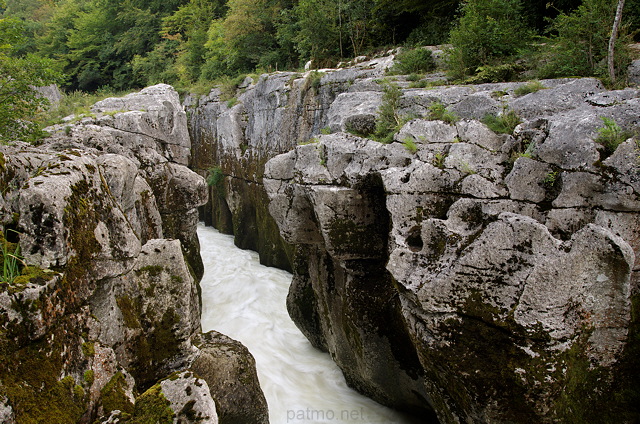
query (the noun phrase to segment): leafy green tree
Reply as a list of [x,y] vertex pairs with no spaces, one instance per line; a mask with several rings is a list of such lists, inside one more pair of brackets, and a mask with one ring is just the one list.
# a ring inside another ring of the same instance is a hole
[[318,62],[322,62],[334,57],[340,57],[344,56],[344,52],[342,36],[339,24],[339,10],[337,0],[300,0],[296,9],[296,13],[298,18],[299,30],[298,34],[296,38],[297,49],[301,56],[306,59],[312,59]]
[[[607,78],[607,57],[609,42],[617,4],[617,0],[584,0],[582,4],[574,11],[570,13],[561,13],[552,23],[550,27],[551,34],[541,51],[538,75],[541,78],[568,76],[597,76]],[[625,72],[630,58],[628,44],[631,38],[623,25],[615,43],[615,51],[614,64],[618,72]]]
[[448,54],[448,62],[452,76],[459,78],[475,73],[476,69],[481,66],[494,64],[500,60],[517,55],[521,49],[526,48],[531,40],[533,33],[526,25],[522,13],[522,2],[518,0],[467,0],[462,7],[462,14],[455,28],[451,31],[450,42],[453,47]]
[[22,56],[15,56],[16,52],[13,46],[21,42],[23,29],[22,23],[14,19],[5,18],[0,20],[0,142],[7,142],[17,140],[30,141],[39,135],[39,126],[35,119],[38,112],[49,103],[40,95],[33,86],[45,86],[58,81],[59,75],[52,69],[52,62],[32,55]]

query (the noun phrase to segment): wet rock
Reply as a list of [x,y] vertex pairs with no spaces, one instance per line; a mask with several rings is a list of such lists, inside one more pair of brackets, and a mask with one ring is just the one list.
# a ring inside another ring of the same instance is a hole
[[253,357],[242,344],[219,333],[212,331],[202,335],[195,341],[199,351],[196,358],[189,369],[208,384],[212,397],[216,401],[218,417],[221,424],[228,423],[268,423],[268,409],[266,401],[259,384]]

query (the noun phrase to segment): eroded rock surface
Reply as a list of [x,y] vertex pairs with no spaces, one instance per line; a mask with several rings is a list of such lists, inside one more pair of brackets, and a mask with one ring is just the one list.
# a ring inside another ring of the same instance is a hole
[[[41,422],[78,423],[109,422],[153,422],[168,417],[176,422],[218,422],[215,403],[226,400],[213,398],[206,381],[191,373],[168,376],[188,369],[201,353],[194,341],[200,334],[200,302],[198,284],[202,271],[196,228],[199,207],[207,202],[206,181],[188,168],[190,146],[185,114],[174,89],[162,84],[121,99],[108,99],[94,106],[95,115],[51,128],[54,134],[37,147],[18,142],[0,146],[0,233],[5,264],[17,250],[23,259],[22,274],[14,280],[0,284],[0,416],[5,423]],[[253,360],[247,351],[245,361]]]
[[[296,247],[294,278],[287,305],[294,320],[315,346],[330,352],[351,385],[384,404],[415,411],[435,411],[440,422],[636,422],[640,417],[638,406],[638,303],[640,288],[640,149],[636,138],[623,141],[612,154],[595,140],[606,116],[628,131],[635,129],[640,111],[640,95],[636,90],[606,91],[598,81],[587,79],[543,81],[546,89],[520,97],[513,94],[519,83],[403,90],[401,113],[413,112],[426,116],[431,103],[438,100],[463,119],[454,124],[417,118],[407,123],[388,146],[346,133],[321,135],[314,141],[267,161],[263,182],[270,199],[270,210],[285,240]],[[497,135],[477,119],[487,112],[500,113],[506,108],[515,111],[523,121],[511,135]],[[363,107],[353,107],[353,116],[377,110],[370,94],[362,95]],[[414,153],[404,146],[408,139],[418,147]],[[349,112],[335,115],[348,122]],[[351,94],[344,101],[355,105]]]

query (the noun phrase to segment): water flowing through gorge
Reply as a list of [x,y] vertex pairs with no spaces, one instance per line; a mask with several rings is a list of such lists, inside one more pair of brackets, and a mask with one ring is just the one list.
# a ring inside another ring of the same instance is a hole
[[203,302],[202,321],[203,331],[216,330],[240,341],[249,349],[256,359],[258,375],[269,406],[271,424],[298,423],[412,423],[410,419],[371,400],[348,388],[343,375],[327,354],[314,349],[288,316],[285,305],[291,274],[281,270],[260,265],[258,255],[254,252],[238,249],[233,243],[233,237],[221,234],[215,229],[201,225],[197,228],[206,272],[201,282]]

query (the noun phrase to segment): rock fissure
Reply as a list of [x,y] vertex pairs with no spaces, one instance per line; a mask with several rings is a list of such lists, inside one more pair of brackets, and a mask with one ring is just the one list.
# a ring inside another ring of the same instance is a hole
[[[294,321],[314,345],[330,352],[352,385],[385,404],[415,412],[435,411],[440,422],[572,422],[575,410],[591,411],[594,422],[606,422],[609,416],[640,417],[640,413],[629,406],[638,400],[638,365],[622,370],[609,364],[634,362],[628,355],[639,341],[626,335],[639,324],[630,304],[640,289],[638,274],[640,229],[637,148],[634,139],[625,141],[605,160],[595,138],[603,115],[630,129],[639,114],[637,92],[607,92],[596,79],[542,80],[546,89],[517,98],[513,93],[520,83],[489,84],[470,87],[441,86],[425,90],[408,88],[403,76],[397,81],[402,93],[398,115],[428,115],[430,105],[438,101],[462,119],[453,125],[421,118],[410,120],[387,146],[347,132],[353,124],[375,125],[384,90],[374,82],[392,62],[381,60],[370,70],[326,70],[317,88],[309,89],[306,78],[293,81],[278,75],[262,77],[240,95],[246,115],[241,122],[232,112],[204,100],[187,99],[191,126],[207,137],[194,136],[193,165],[201,171],[218,164],[230,182],[224,195],[237,238],[263,240],[266,246],[281,246],[294,275],[287,304]],[[509,135],[497,135],[479,121],[487,114],[495,115],[512,110],[523,122]],[[415,142],[417,152],[411,154],[403,144],[408,137]],[[242,159],[238,160],[235,146],[247,146]],[[215,203],[205,206],[206,214],[217,214]],[[273,256],[273,250],[257,248],[262,257]],[[505,93],[499,100],[490,94],[498,89]],[[276,104],[271,97],[277,92],[284,101]]]

